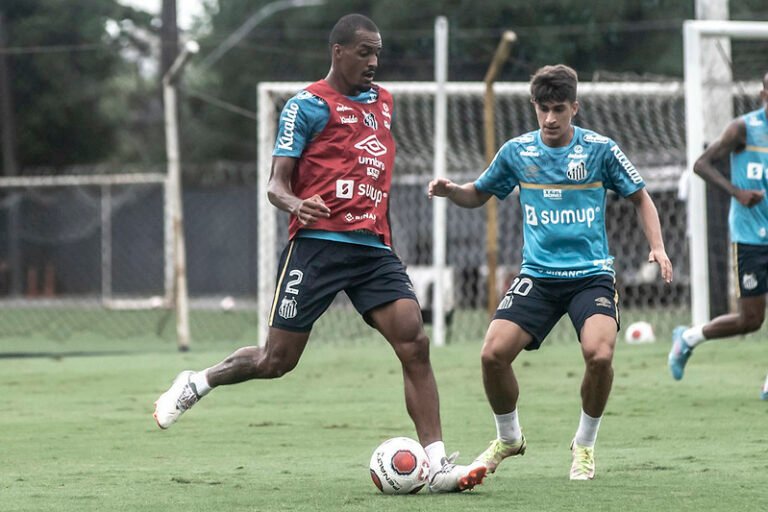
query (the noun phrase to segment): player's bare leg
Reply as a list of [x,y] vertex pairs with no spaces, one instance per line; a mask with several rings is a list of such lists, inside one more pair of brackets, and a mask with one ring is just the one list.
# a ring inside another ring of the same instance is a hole
[[702,332],[706,340],[722,338],[751,333],[760,329],[764,321],[765,315],[766,300],[765,295],[753,297],[743,297],[738,300],[739,311],[735,313],[718,316],[703,326]]
[[532,336],[515,323],[504,320],[496,319],[490,323],[481,352],[481,358],[483,382],[487,398],[492,409],[497,414],[503,414],[508,413],[515,409],[519,395],[519,386],[513,370],[511,364],[525,347],[533,340]]
[[571,445],[573,459],[570,475],[571,480],[589,480],[595,477],[594,447],[601,419],[611,391],[614,374],[612,364],[617,332],[617,326],[614,317],[596,313],[586,320],[580,334],[582,353],[585,363],[585,372],[581,387],[582,411],[578,429]]
[[401,299],[375,309],[368,313],[370,320],[392,346],[402,366],[405,391],[406,408],[414,423],[419,440],[425,446],[442,439],[439,411],[439,399],[437,387],[429,356],[429,340],[424,331],[419,308],[415,300]]
[[294,332],[270,327],[268,334],[267,341],[263,347],[253,346],[240,348],[221,362],[207,370],[206,375],[211,387],[233,384],[253,379],[269,379],[281,377],[296,367],[309,339],[309,332]]
[[413,421],[419,440],[425,448],[430,460],[430,492],[456,492],[470,489],[481,483],[485,475],[485,468],[478,469],[454,464],[455,456],[447,457],[443,443],[439,410],[439,396],[429,354],[429,340],[424,331],[421,313],[417,302],[410,299],[399,299],[370,311],[368,317],[372,323],[390,343],[401,363],[404,381],[406,408]]
[[181,415],[194,405],[213,388],[222,385],[234,384],[253,379],[265,379],[278,378],[294,369],[298,363],[309,337],[309,333],[299,333],[270,327],[265,347],[251,346],[240,348],[219,364],[200,372],[184,371],[177,376],[169,390],[162,394],[155,403],[155,411],[153,415],[159,427],[165,429],[175,423]]
[[517,403],[519,395],[519,386],[512,367],[512,363],[524,348],[533,340],[532,336],[518,325],[506,320],[496,319],[491,322],[487,332],[481,354],[482,375],[486,395],[494,414],[498,437],[491,442],[489,447],[476,458],[474,463],[485,466],[489,473],[493,473],[504,458],[525,454],[526,442],[519,425],[517,417]]
[[673,332],[673,341],[668,357],[668,364],[674,380],[681,380],[683,376],[685,367],[695,347],[705,341],[747,334],[759,330],[764,321],[766,302],[765,295],[751,297],[741,297],[738,302],[738,312],[719,316],[702,326],[687,328],[683,326],[676,327]]

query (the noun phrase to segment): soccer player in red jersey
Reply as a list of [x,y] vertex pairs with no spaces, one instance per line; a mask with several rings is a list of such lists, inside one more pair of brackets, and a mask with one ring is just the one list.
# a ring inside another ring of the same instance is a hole
[[154,416],[160,428],[169,428],[182,414],[213,388],[249,380],[278,378],[296,368],[314,325],[340,291],[344,291],[363,318],[384,336],[401,362],[404,380],[406,406],[430,461],[430,491],[451,492],[469,489],[482,482],[486,468],[457,465],[446,453],[442,439],[438,392],[429,356],[429,340],[424,331],[420,308],[403,264],[391,248],[391,232],[387,215],[396,148],[391,129],[394,108],[391,95],[373,81],[383,43],[377,26],[365,16],[353,14],[341,17],[330,34],[331,67],[326,78],[313,83],[288,101],[283,109],[273,157],[268,196],[274,206],[291,214],[288,245],[281,256],[266,345],[243,347],[218,364],[200,372],[186,371],[178,375],[169,390],[157,399]]

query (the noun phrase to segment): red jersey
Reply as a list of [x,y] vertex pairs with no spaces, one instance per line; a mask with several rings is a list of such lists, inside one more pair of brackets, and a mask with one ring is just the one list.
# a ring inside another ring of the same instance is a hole
[[[392,175],[395,159],[396,145],[390,130],[393,109],[392,96],[385,90],[377,85],[378,95],[373,103],[361,103],[353,101],[334,89],[323,79],[308,86],[306,90],[325,101],[330,111],[329,119],[323,130],[307,145],[298,161],[291,182],[292,190],[297,197],[304,199],[318,194],[332,212],[328,219],[321,219],[307,227],[313,229],[340,232],[364,230],[377,234],[387,246],[391,246],[391,231],[387,214]],[[295,216],[291,216],[289,228],[289,238],[293,239],[302,225]]]

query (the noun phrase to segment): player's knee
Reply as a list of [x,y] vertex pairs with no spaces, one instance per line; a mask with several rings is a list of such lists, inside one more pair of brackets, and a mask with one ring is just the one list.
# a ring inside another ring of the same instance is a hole
[[266,353],[261,361],[257,372],[260,377],[270,379],[279,378],[293,370],[297,365],[297,360],[285,356],[285,354],[270,353]]
[[613,351],[608,348],[598,348],[598,349],[585,353],[585,362],[590,373],[602,373],[611,371],[612,367]]
[[764,319],[764,313],[758,314],[748,314],[742,316],[742,330],[744,334],[751,333],[756,331],[760,329],[763,323]]
[[481,361],[482,367],[491,370],[504,368],[509,366],[511,362],[502,351],[498,349],[498,344],[495,344],[487,340],[482,349],[481,350]]
[[424,331],[420,329],[404,339],[398,340],[393,343],[396,354],[403,364],[415,362],[425,362],[429,361],[429,339]]

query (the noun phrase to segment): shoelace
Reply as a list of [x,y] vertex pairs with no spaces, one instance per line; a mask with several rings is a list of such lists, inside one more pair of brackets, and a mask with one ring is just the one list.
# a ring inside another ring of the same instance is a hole
[[491,440],[489,448],[483,454],[482,460],[486,462],[495,460],[496,456],[502,449],[501,444],[498,439],[496,439],[492,441]]
[[587,450],[577,448],[578,453],[575,461],[578,466],[579,471],[583,473],[589,473],[591,470],[591,466],[592,458]]
[[459,456],[459,452],[455,452],[450,455],[444,458],[441,461],[442,464],[440,469],[434,474],[436,475],[442,473],[447,473],[451,471],[456,466],[455,462]]
[[181,411],[185,411],[191,407],[199,400],[199,396],[194,388],[194,385],[191,383],[187,383],[184,387],[181,394],[178,399],[176,405],[177,409]]

